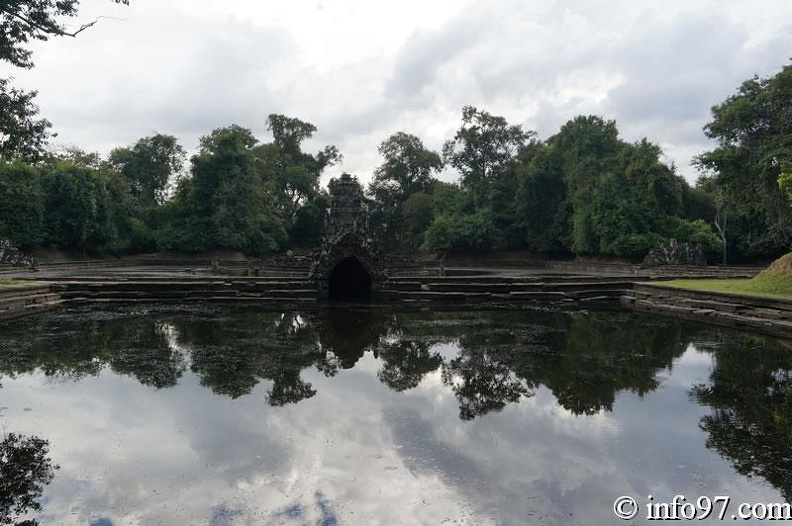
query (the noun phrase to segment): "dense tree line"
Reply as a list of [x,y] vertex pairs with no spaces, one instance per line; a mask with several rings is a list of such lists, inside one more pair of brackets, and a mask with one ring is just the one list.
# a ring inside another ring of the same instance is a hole
[[[641,258],[651,249],[671,238],[703,247],[711,260],[740,262],[771,259],[788,250],[792,224],[792,66],[786,66],[776,75],[767,79],[755,78],[744,83],[736,94],[712,108],[712,121],[703,128],[707,136],[717,141],[718,146],[694,159],[703,174],[694,187],[661,160],[661,148],[645,139],[632,143],[620,139],[615,122],[596,116],[577,116],[545,141],[502,118],[469,106],[462,109],[462,124],[453,138],[443,146],[442,157],[426,149],[418,138],[401,132],[384,141],[379,149],[384,159],[370,187],[380,247],[441,252],[523,249],[554,255],[586,254]],[[439,172],[445,165],[459,175],[456,185],[430,179],[431,172]]]
[[[556,134],[544,140],[501,117],[469,106],[462,109],[461,126],[439,152],[430,151],[416,135],[398,131],[380,144],[381,163],[367,188],[374,242],[382,251],[481,252],[516,249],[551,255],[601,255],[639,259],[669,238],[701,246],[713,260],[740,261],[772,258],[788,249],[792,192],[792,65],[771,78],[747,80],[736,94],[716,106],[704,132],[718,142],[716,148],[695,158],[703,174],[694,187],[661,160],[661,148],[645,139],[632,143],[621,139],[615,122],[596,116],[579,116],[565,123]],[[250,130],[234,125],[215,130],[201,139],[199,149],[189,160],[175,137],[157,134],[112,151],[106,158],[77,150],[46,152],[43,142],[5,140],[0,162],[0,236],[27,250],[45,247],[81,253],[138,253],[159,250],[199,251],[227,249],[258,256],[282,250],[317,247],[329,198],[318,182],[323,172],[342,158],[334,145],[315,153],[303,152],[303,143],[317,131],[313,124],[275,113],[266,119],[271,142],[260,142]],[[454,184],[436,178],[444,169],[458,175]]]
[[216,130],[201,139],[199,151],[191,157],[189,173],[183,172],[185,152],[173,136],[158,134],[138,140],[133,146],[114,149],[106,159],[77,150],[45,154],[36,162],[19,159],[0,162],[0,236],[27,250],[43,247],[83,253],[137,253],[158,250],[200,251],[216,249],[240,250],[255,256],[291,246],[315,246],[320,242],[321,222],[329,199],[318,183],[323,170],[342,159],[336,147],[329,146],[316,154],[303,153],[300,145],[316,131],[314,125],[273,113],[267,120],[274,141],[260,144],[250,130],[234,125]]
[[[660,160],[661,149],[645,139],[633,144],[621,140],[615,123],[596,116],[579,116],[563,125],[558,133],[544,141],[499,117],[469,106],[462,110],[462,125],[453,138],[444,145],[442,156],[427,150],[418,138],[400,132],[382,143],[380,150],[386,160],[377,170],[368,191],[374,198],[373,207],[378,240],[383,248],[419,248],[431,252],[477,252],[507,249],[522,249],[553,255],[584,254],[640,258],[651,249],[672,238],[701,246],[706,252],[717,253],[721,244],[711,225],[715,213],[714,198],[703,189],[690,187],[685,180]],[[457,170],[460,182],[451,185],[428,177],[445,165]]]

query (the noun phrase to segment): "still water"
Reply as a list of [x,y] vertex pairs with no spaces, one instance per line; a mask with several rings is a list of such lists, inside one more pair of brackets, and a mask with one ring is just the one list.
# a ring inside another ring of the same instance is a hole
[[[157,309],[69,310],[0,326],[0,447],[0,524],[23,516],[45,524],[135,525],[180,524],[390,525],[395,524],[555,524],[562,525],[647,524],[647,503],[671,501],[678,493],[693,503],[699,497],[729,496],[728,520],[741,503],[783,503],[792,497],[792,351],[785,342],[722,329],[707,328],[623,313],[519,311],[451,312],[330,309],[305,312],[265,312],[246,309],[179,311]],[[612,505],[618,496],[635,497],[640,513],[630,521],[616,519]]]

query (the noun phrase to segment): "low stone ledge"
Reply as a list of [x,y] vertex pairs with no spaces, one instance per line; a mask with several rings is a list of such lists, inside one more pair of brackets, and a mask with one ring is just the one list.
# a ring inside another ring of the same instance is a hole
[[3,286],[0,290],[0,320],[4,321],[18,318],[53,308],[61,303],[62,300],[60,294],[52,291],[50,285],[38,283],[37,284],[23,285]]
[[634,291],[620,296],[620,303],[625,307],[653,314],[741,329],[753,330],[778,337],[792,338],[792,300],[785,298],[771,298],[678,288],[672,286],[652,284],[635,284]]

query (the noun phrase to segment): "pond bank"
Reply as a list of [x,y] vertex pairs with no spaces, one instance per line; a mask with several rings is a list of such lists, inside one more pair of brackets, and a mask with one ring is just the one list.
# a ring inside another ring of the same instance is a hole
[[635,282],[629,293],[620,298],[622,306],[638,311],[680,319],[759,332],[785,338],[792,338],[792,298],[760,296],[683,288],[655,283],[639,283]]
[[[642,275],[560,272],[532,269],[477,269],[421,267],[395,273],[382,284],[382,288],[372,294],[372,303],[415,307],[496,308],[522,308],[543,307],[581,309],[631,309],[686,320],[752,330],[792,339],[792,299],[761,297],[676,288],[648,281],[653,279],[673,277],[692,277],[690,268],[665,268]],[[318,302],[317,285],[302,273],[280,269],[263,269],[260,276],[216,275],[191,271],[176,266],[154,269],[150,267],[97,268],[85,273],[75,270],[59,273],[44,271],[36,274],[47,281],[29,280],[28,284],[0,286],[0,321],[48,310],[62,304],[147,303],[181,304],[204,303],[222,303],[264,305],[279,307],[309,306]],[[752,269],[722,269],[707,267],[698,270],[697,274],[726,277],[749,274]]]

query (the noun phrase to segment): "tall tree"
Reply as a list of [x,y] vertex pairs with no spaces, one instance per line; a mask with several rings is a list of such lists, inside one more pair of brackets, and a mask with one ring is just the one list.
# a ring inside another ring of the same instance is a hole
[[387,186],[399,194],[402,201],[416,192],[426,192],[431,182],[432,174],[442,169],[443,165],[441,158],[437,153],[426,148],[421,140],[416,136],[403,132],[397,132],[381,143],[378,150],[383,159],[383,163],[374,170],[374,183],[380,185]]
[[[418,137],[404,132],[397,132],[381,143],[379,147],[379,152],[383,159],[383,163],[375,169],[373,179],[367,191],[373,197],[372,216],[372,224],[380,243],[388,247],[394,244],[413,244],[415,234],[416,202],[410,211],[408,222],[413,226],[406,229],[412,232],[406,235],[404,217],[404,207],[408,200],[417,193],[428,194],[431,188],[432,174],[442,169],[443,162],[437,153],[426,148]],[[422,217],[427,217],[423,212]]]
[[108,162],[111,167],[129,180],[131,193],[137,196],[145,206],[151,206],[162,203],[166,198],[169,184],[182,169],[185,153],[175,137],[168,135],[156,134],[152,136],[141,138],[131,147],[117,148],[110,152]]
[[779,242],[788,243],[792,230],[792,214],[778,183],[785,166],[792,164],[792,65],[787,65],[773,77],[762,79],[756,77],[743,83],[734,95],[712,108],[713,120],[704,127],[705,134],[719,143],[716,148],[699,156],[697,161],[701,167],[714,173],[715,185],[728,196],[730,201],[747,206],[757,206],[764,212],[769,229]]
[[517,218],[513,225],[519,229],[523,238],[522,242],[528,249],[538,252],[562,252],[569,236],[569,224],[568,197],[560,166],[556,163],[550,147],[540,141],[531,141],[518,154],[516,171],[517,181],[515,197],[516,214]]
[[109,188],[109,180],[106,174],[94,169],[61,161],[44,174],[43,186],[45,194],[45,218],[50,244],[65,250],[79,250],[84,254],[98,251],[115,242],[118,236],[114,215],[114,205]]
[[273,134],[273,143],[259,145],[256,149],[256,157],[262,165],[264,179],[273,183],[278,193],[283,218],[289,226],[294,223],[299,209],[317,196],[319,189],[319,178],[325,169],[341,161],[342,157],[337,148],[329,145],[315,155],[304,152],[301,147],[304,141],[311,138],[316,129],[313,124],[279,114],[270,114],[267,119],[268,130]]
[[462,125],[452,140],[445,143],[443,147],[443,159],[460,173],[462,186],[472,192],[476,209],[484,207],[489,201],[491,184],[494,179],[504,175],[513,158],[528,139],[536,134],[531,131],[523,131],[521,126],[508,124],[505,118],[492,115],[485,111],[479,110],[472,106],[465,106],[462,110]]
[[283,224],[276,215],[275,196],[273,186],[263,181],[257,170],[254,148],[258,142],[248,129],[234,125],[218,129],[201,139],[199,152],[192,157],[192,177],[182,181],[177,191],[175,218],[168,231],[162,233],[165,246],[190,250],[226,249],[239,250],[258,255],[275,249],[287,238]]
[[598,116],[578,116],[563,125],[557,134],[550,137],[547,141],[548,151],[545,163],[545,171],[560,173],[566,188],[568,204],[560,209],[562,214],[569,214],[567,218],[560,218],[561,223],[568,223],[568,233],[563,239],[567,249],[576,253],[599,253],[598,241],[592,229],[590,217],[593,212],[591,197],[599,177],[607,173],[617,170],[618,153],[624,144],[618,137],[618,132],[615,121],[607,121]]
[[44,201],[39,170],[34,167],[17,161],[13,163],[0,162],[0,238],[12,240],[13,244],[24,249],[28,249],[36,247],[46,239],[46,232],[44,226]]

